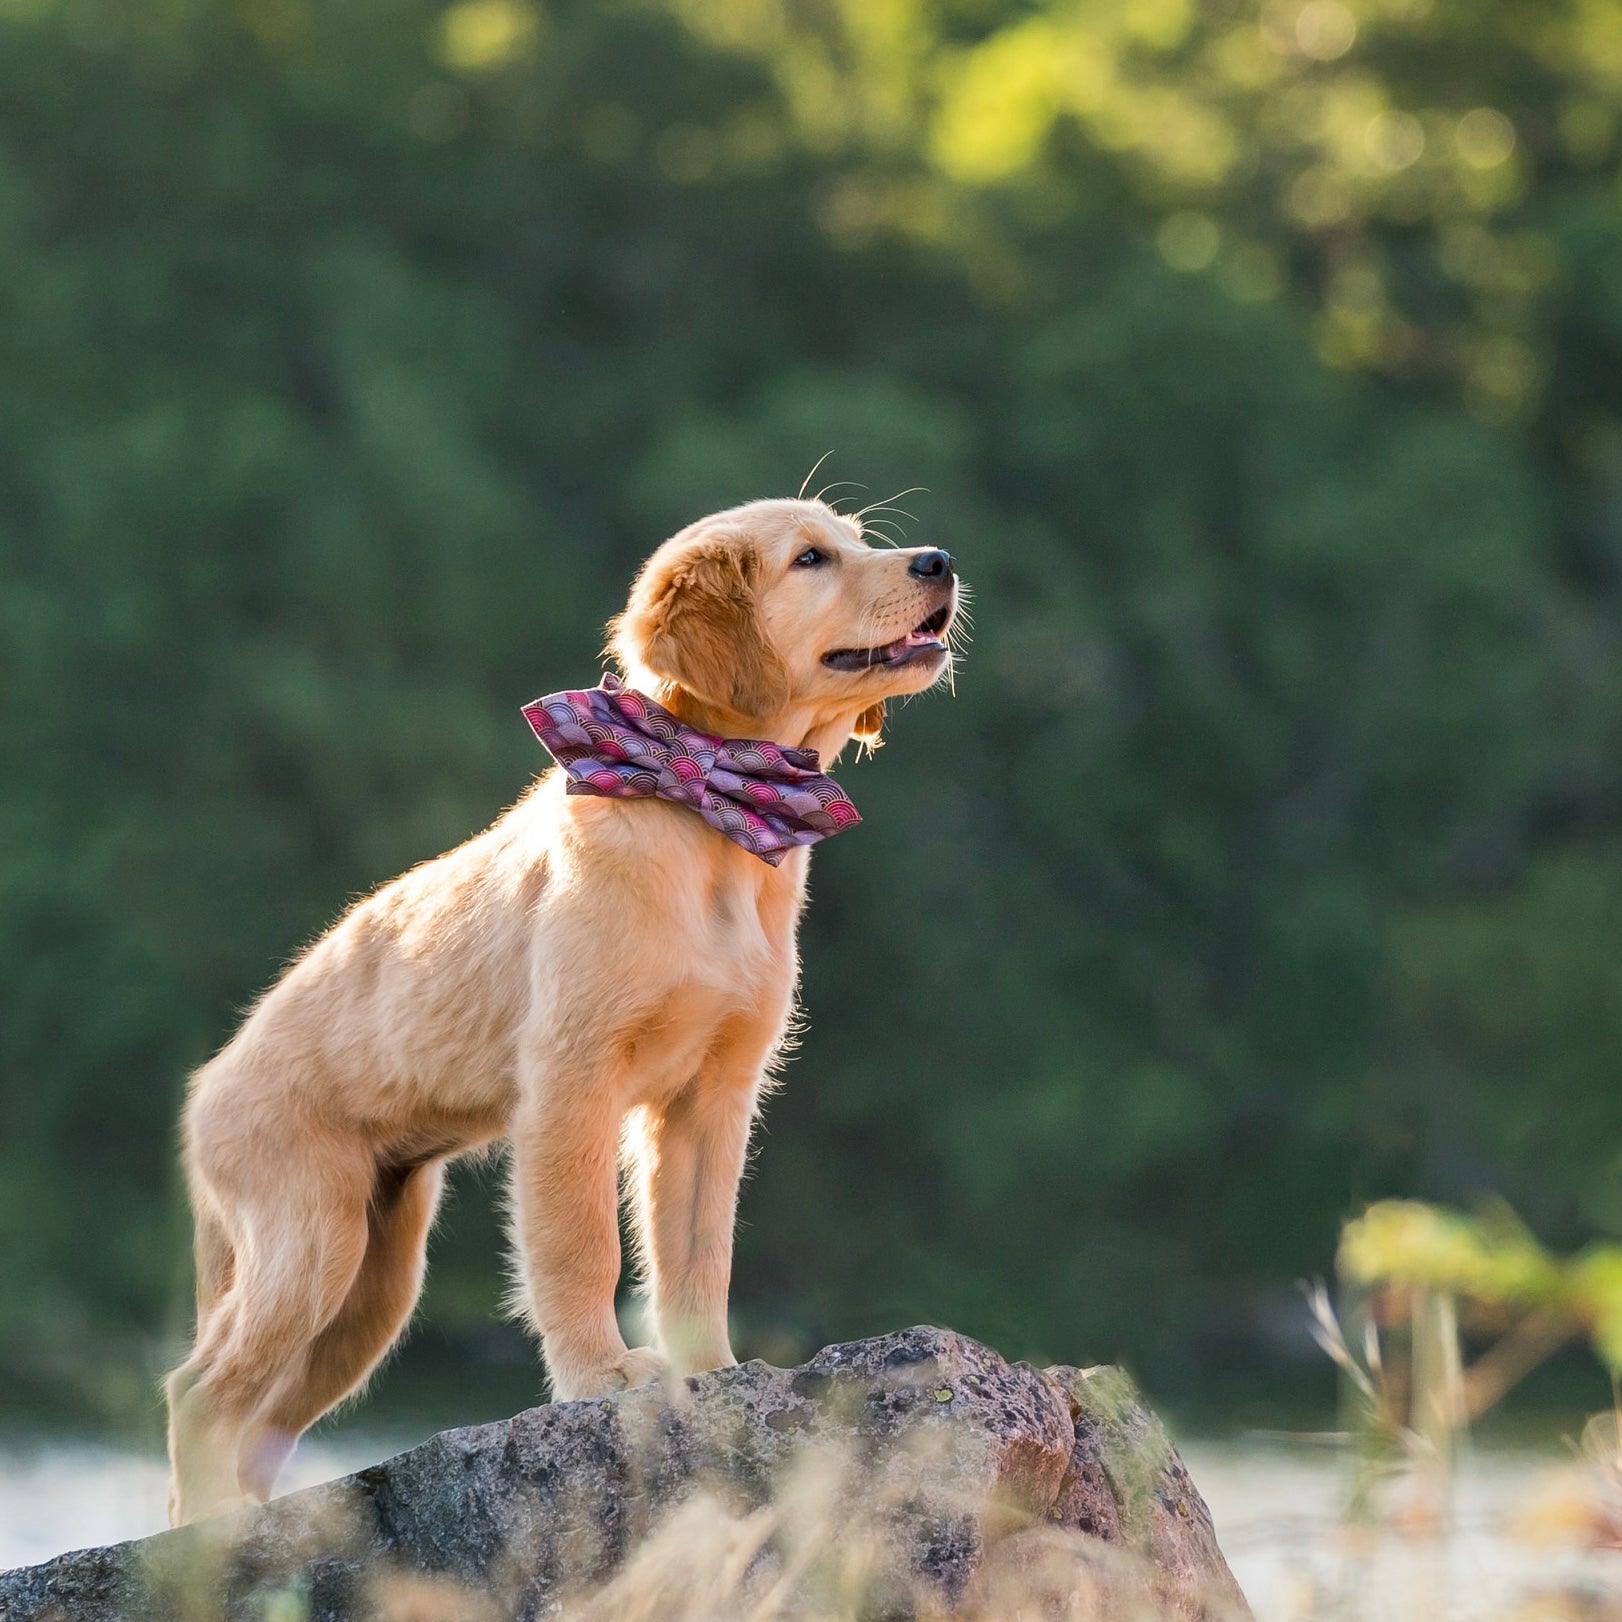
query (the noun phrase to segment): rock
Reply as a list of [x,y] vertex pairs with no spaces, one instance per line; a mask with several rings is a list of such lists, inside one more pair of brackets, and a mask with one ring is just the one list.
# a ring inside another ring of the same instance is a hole
[[1250,1615],[1220,1553],[1208,1513],[1163,1429],[1120,1370],[1011,1366],[983,1345],[946,1330],[921,1328],[826,1349],[801,1368],[785,1371],[755,1362],[694,1377],[672,1393],[657,1387],[529,1410],[509,1421],[448,1432],[357,1475],[276,1500],[266,1508],[0,1575],[2,1622],[314,1622],[318,1619],[459,1622],[551,1616],[705,1622],[736,1616],[1040,1616],[1174,1617],[1203,1622]]

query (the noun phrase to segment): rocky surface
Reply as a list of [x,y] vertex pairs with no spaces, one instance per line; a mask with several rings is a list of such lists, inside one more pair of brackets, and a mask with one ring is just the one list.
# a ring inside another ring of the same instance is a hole
[[1120,1370],[1011,1366],[983,1345],[946,1330],[922,1328],[826,1349],[798,1370],[752,1363],[695,1377],[671,1392],[657,1387],[529,1410],[509,1421],[447,1432],[382,1464],[245,1514],[0,1574],[2,1622],[303,1622],[316,1619],[458,1622],[551,1616],[707,1621],[736,1616],[956,1616],[1175,1617],[1197,1622],[1249,1615],[1217,1546],[1208,1512],[1163,1429]]

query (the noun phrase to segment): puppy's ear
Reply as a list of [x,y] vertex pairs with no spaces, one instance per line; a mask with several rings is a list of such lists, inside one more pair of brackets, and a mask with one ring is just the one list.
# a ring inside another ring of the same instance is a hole
[[886,714],[885,702],[881,700],[871,706],[859,716],[853,729],[853,737],[870,752],[877,749],[882,741],[882,729]]
[[677,683],[706,703],[765,719],[778,713],[789,700],[788,668],[767,638],[760,621],[756,591],[757,556],[746,538],[724,531],[706,536],[666,557],[656,554],[638,579],[626,610],[611,626],[611,644],[624,665],[640,664],[661,678]]

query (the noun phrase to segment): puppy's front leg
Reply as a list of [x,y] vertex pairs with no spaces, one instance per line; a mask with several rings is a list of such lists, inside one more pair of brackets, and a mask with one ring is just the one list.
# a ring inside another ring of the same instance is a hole
[[776,1036],[775,1024],[768,1037],[753,1029],[719,1046],[696,1079],[648,1124],[638,1154],[640,1170],[636,1216],[641,1234],[652,1310],[661,1347],[679,1376],[735,1362],[730,1345],[727,1312],[737,1201],[761,1079]]
[[514,1238],[526,1285],[529,1319],[540,1337],[555,1401],[595,1397],[663,1377],[665,1360],[648,1349],[628,1350],[617,1326],[613,1302],[621,1268],[617,1194],[618,1094],[597,1075],[571,1076],[537,1066],[539,1084],[527,1090],[512,1128]]

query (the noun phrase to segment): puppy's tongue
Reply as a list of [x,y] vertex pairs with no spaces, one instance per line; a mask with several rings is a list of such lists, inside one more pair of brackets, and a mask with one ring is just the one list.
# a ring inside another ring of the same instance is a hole
[[824,662],[837,669],[856,671],[904,662],[917,652],[925,650],[942,650],[944,646],[938,633],[924,629],[915,629],[889,643],[865,650],[854,649],[836,650],[824,656]]
[[907,651],[921,646],[938,643],[939,639],[935,632],[918,629],[909,632],[902,638],[890,645],[900,651]]

